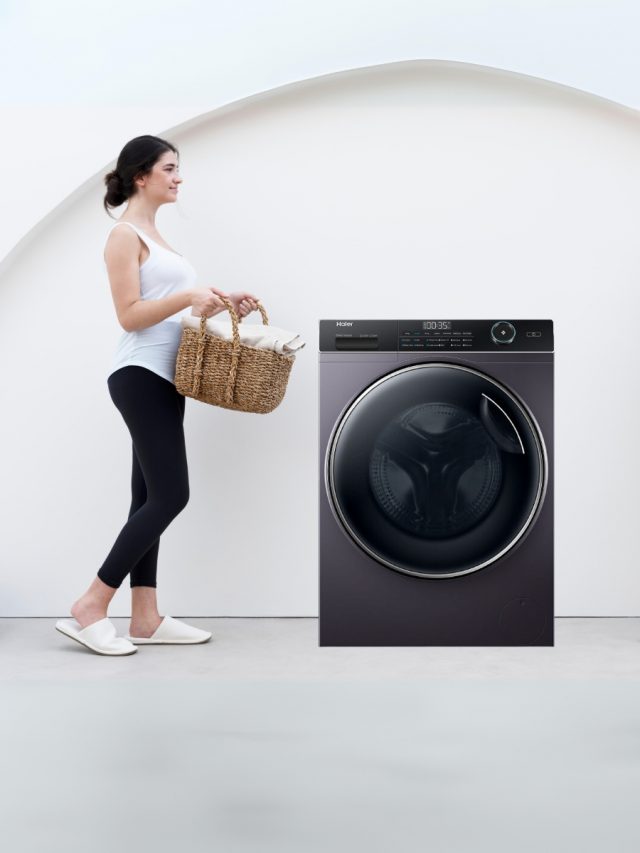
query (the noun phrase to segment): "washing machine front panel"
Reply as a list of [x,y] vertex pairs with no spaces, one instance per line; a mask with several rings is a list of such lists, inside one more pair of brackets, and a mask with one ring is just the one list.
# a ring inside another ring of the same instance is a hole
[[518,546],[535,521],[543,500],[546,482],[546,455],[542,436],[526,405],[505,386],[477,369],[444,362],[429,362],[399,368],[382,377],[361,392],[340,417],[328,445],[325,468],[325,481],[332,508],[344,531],[356,545],[389,569],[423,578],[448,578],[481,571]]

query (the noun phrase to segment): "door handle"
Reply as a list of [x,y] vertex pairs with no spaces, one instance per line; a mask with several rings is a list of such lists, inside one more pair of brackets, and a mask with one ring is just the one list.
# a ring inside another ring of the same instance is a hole
[[524,455],[525,451],[523,443],[513,422],[502,407],[483,392],[480,407],[480,418],[484,427],[498,447],[505,452]]

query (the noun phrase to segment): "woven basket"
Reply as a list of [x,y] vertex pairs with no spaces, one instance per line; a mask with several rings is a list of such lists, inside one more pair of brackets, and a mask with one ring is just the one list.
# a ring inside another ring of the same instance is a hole
[[[230,301],[221,297],[231,317],[233,341],[225,341],[206,330],[206,317],[201,315],[199,331],[184,327],[176,361],[175,386],[179,393],[206,403],[233,410],[255,413],[269,413],[277,407],[284,397],[289,376],[295,357],[257,348],[241,343],[238,328],[239,320]],[[268,325],[268,318],[262,305],[258,303],[264,325]]]

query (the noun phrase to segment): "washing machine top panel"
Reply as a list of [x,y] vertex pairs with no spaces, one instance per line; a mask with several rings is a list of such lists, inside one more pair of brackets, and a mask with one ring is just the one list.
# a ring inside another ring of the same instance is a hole
[[343,320],[320,320],[320,352],[433,352],[437,353],[456,352],[554,352],[553,321],[547,320]]
[[421,577],[440,578],[459,576],[484,569],[516,547],[533,525],[543,502],[547,476],[547,461],[543,438],[525,403],[499,382],[475,368],[430,361],[393,370],[364,389],[346,409],[335,426],[328,445],[325,466],[326,488],[335,516],[354,543],[388,568]]

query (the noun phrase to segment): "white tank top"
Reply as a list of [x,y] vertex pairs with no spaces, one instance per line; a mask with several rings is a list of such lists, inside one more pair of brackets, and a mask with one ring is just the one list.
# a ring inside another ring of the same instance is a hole
[[[145,367],[174,384],[176,359],[182,332],[180,318],[191,313],[192,307],[188,306],[170,317],[144,329],[123,333],[118,344],[108,376],[127,364]],[[159,244],[130,222],[117,222],[110,230],[120,225],[127,225],[136,232],[149,251],[149,256],[140,267],[140,291],[142,300],[159,299],[194,287],[197,277],[196,271],[185,258]]]

